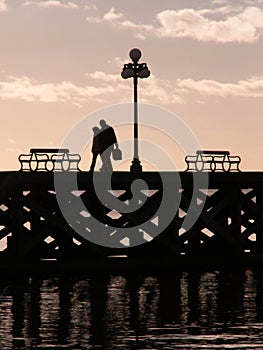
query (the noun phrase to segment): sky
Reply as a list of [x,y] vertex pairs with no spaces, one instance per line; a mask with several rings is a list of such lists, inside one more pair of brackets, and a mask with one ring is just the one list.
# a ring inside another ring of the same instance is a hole
[[[217,149],[230,150],[231,154],[242,156],[241,170],[263,170],[263,133],[263,0],[212,0],[208,1],[146,0],[142,2],[137,0],[90,0],[0,0],[0,107],[1,129],[0,150],[1,170],[19,170],[18,157],[20,153],[27,153],[31,147],[59,147],[67,134],[82,118],[108,106],[132,101],[132,80],[122,80],[120,74],[124,63],[129,63],[129,51],[137,46],[142,52],[141,62],[147,62],[152,76],[139,82],[139,98],[141,102],[161,107],[181,118],[195,135],[204,149]],[[90,148],[83,155],[82,169],[86,170],[89,166]],[[179,168],[184,169],[184,158],[180,154]],[[161,147],[166,148],[165,139],[160,139]],[[147,132],[146,137],[151,141],[151,133]],[[92,134],[87,129],[87,139]],[[122,138],[121,129],[117,137]]]

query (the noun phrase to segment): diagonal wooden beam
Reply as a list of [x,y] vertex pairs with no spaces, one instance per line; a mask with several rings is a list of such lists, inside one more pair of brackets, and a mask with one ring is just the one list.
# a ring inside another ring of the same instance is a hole
[[[201,222],[204,226],[216,235],[218,235],[221,237],[232,246],[236,248],[237,250],[241,250],[242,248],[241,244],[235,239],[233,237],[230,232],[228,228],[219,223],[214,220],[214,212],[210,212],[202,211],[199,216],[198,218],[198,222]],[[189,204],[190,200],[183,195],[182,194],[182,200],[181,200],[183,211],[184,209],[185,208],[189,206]],[[198,213],[199,209],[197,205],[192,205],[192,210],[194,213]],[[226,206],[227,206],[227,202],[225,201],[221,201],[220,206],[221,209]]]

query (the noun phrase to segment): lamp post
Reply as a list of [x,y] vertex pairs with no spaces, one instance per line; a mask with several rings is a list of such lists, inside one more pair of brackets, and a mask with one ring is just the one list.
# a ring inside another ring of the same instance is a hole
[[140,163],[139,157],[138,140],[138,96],[137,94],[138,78],[147,78],[150,76],[150,72],[148,68],[146,63],[137,63],[141,57],[141,50],[135,48],[130,51],[129,55],[133,63],[124,64],[124,66],[121,75],[123,79],[133,78],[134,92],[134,155],[132,163],[130,167],[130,172],[142,172],[142,167]]

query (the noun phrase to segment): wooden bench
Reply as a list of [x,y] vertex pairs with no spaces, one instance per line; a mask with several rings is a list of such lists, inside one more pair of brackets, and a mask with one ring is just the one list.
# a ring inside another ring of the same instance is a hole
[[189,155],[185,157],[185,162],[186,160],[187,167],[186,171],[213,171],[211,172],[220,171],[240,171],[239,166],[241,159],[239,156],[230,156],[230,151],[210,150],[197,150],[195,155]]
[[30,154],[21,154],[18,159],[21,165],[20,171],[80,171],[79,167],[79,163],[81,159],[80,154],[70,154],[69,149],[63,148],[32,148],[30,150]]
[[68,171],[80,171],[79,167],[79,163],[81,159],[80,155],[79,154],[75,154],[67,153],[66,155],[57,153],[59,154],[54,154],[51,156],[51,160],[53,164],[53,170]]

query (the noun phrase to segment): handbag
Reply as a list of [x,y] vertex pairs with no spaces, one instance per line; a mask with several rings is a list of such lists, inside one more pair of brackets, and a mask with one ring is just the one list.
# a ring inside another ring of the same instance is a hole
[[114,150],[113,148],[112,155],[114,160],[122,160],[122,152],[119,148],[115,148]]

